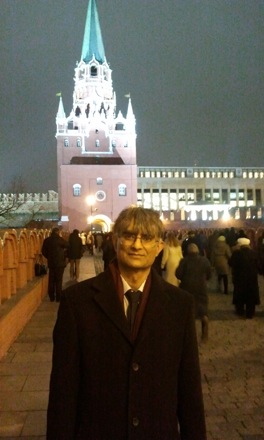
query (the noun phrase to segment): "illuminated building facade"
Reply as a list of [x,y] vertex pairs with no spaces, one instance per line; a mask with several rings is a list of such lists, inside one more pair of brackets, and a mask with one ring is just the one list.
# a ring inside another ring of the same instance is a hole
[[263,203],[264,199],[264,168],[238,168],[232,167],[228,168],[184,167],[138,167],[138,204],[145,207],[151,207],[159,211],[167,224],[190,222],[195,222],[197,225],[215,221],[222,221],[227,223],[233,219],[246,222],[251,220],[261,223],[264,217]]
[[60,99],[56,121],[58,190],[59,196],[59,210],[62,221],[68,229],[76,228],[86,230],[90,223],[90,230],[98,225],[104,231],[109,231],[112,223],[122,209],[137,202],[136,128],[136,122],[132,107],[130,96],[127,96],[128,104],[126,117],[116,110],[116,96],[112,84],[112,72],[106,59],[95,0],[90,0],[87,13],[81,58],[75,69],[73,99],[73,106],[69,116],[65,115],[62,97]]

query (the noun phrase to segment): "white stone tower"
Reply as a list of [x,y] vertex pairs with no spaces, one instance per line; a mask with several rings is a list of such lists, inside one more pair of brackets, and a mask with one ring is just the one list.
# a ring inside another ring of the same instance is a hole
[[75,69],[73,99],[73,106],[70,115],[66,117],[61,96],[56,121],[58,189],[59,195],[59,209],[63,220],[68,219],[67,228],[71,230],[75,228],[82,230],[101,228],[106,231],[122,209],[137,202],[136,128],[136,122],[132,107],[130,96],[128,96],[128,108],[125,118],[120,111],[116,113],[116,95],[113,89],[112,80],[112,72],[106,60],[96,4],[96,0],[90,0],[87,13],[81,58]]

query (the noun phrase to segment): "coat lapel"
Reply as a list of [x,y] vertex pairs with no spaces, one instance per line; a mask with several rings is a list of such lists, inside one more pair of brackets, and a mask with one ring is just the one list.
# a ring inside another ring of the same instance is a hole
[[[94,278],[94,290],[95,288],[94,300],[107,316],[124,335],[130,342],[130,331],[128,323],[124,313],[123,305],[120,301],[115,288],[110,272],[106,271],[100,276]],[[162,314],[164,314],[164,308],[168,307],[169,298],[166,293],[165,284],[161,277],[156,274],[155,271],[152,271],[152,278],[150,292],[148,300],[136,342],[137,344],[142,337],[144,338],[153,331],[159,321]]]
[[125,335],[127,339],[130,339],[130,331],[128,323],[124,312],[123,305],[120,301],[118,296],[111,276],[107,273],[103,273],[101,277],[96,277],[94,280],[94,287],[95,289],[94,300],[107,316],[121,332]]
[[166,292],[165,283],[161,277],[153,270],[151,276],[152,278],[148,301],[141,324],[139,330],[137,338],[135,342],[137,344],[144,338],[151,334],[157,326],[159,322],[161,323],[163,319],[164,313],[166,313],[166,309],[168,310],[169,297]]

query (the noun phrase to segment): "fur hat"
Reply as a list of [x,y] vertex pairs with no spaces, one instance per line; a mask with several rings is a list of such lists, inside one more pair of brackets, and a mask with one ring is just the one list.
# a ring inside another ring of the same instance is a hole
[[240,238],[238,238],[237,243],[240,246],[249,246],[250,244],[250,240],[248,238],[244,237]]

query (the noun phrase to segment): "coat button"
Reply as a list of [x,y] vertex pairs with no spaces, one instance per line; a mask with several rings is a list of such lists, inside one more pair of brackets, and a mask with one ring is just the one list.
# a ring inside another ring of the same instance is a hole
[[132,420],[132,423],[134,427],[137,427],[139,424],[139,419],[136,417],[135,416]]
[[132,364],[132,367],[133,371],[138,371],[139,369],[139,364],[135,362]]

